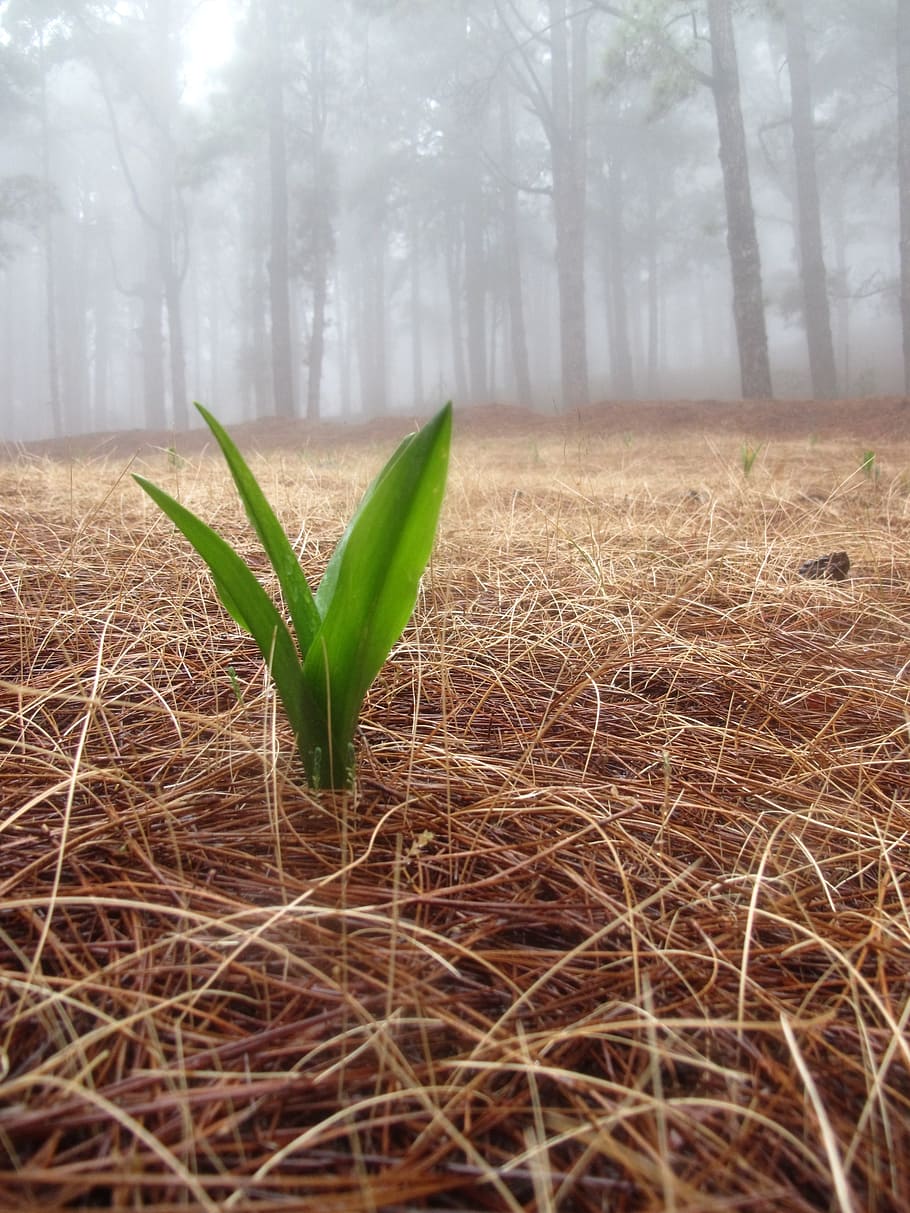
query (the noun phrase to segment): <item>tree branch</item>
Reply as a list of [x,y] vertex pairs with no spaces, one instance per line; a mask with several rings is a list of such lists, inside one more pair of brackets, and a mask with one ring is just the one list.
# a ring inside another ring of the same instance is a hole
[[704,71],[696,66],[673,42],[664,31],[656,26],[629,13],[607,0],[590,0],[591,10],[602,12],[621,20],[638,32],[649,35],[659,46],[662,50],[674,59],[695,79],[704,86],[713,90],[716,86],[716,82],[712,74]]

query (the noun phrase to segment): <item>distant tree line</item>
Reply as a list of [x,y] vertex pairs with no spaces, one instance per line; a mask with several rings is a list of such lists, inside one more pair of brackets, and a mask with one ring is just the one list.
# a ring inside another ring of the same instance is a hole
[[[208,402],[227,419],[422,412],[449,395],[462,404],[497,399],[565,411],[607,397],[812,395],[821,398],[910,387],[910,0],[432,0],[122,0],[7,0],[0,21],[0,328],[4,369],[0,439],[108,429],[186,427],[193,397]],[[205,17],[234,24],[234,52],[202,88],[194,82]]]

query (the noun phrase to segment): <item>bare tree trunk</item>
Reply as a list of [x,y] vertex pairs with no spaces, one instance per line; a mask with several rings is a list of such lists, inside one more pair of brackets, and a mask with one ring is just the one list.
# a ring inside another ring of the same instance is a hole
[[375,380],[375,410],[382,415],[388,411],[388,340],[387,295],[386,236],[384,228],[378,236],[374,252],[375,268],[373,279],[373,297],[372,301]]
[[464,402],[468,396],[468,386],[464,352],[462,295],[460,287],[460,272],[463,259],[463,243],[456,224],[449,222],[446,226],[445,260],[447,284],[450,308],[451,330],[451,344],[455,384],[457,397]]
[[182,309],[182,292],[186,263],[186,243],[178,208],[176,173],[176,150],[174,140],[178,103],[178,83],[179,71],[175,56],[175,36],[171,0],[157,0],[154,10],[156,25],[154,30],[159,92],[156,128],[153,133],[156,147],[158,191],[157,227],[165,309],[167,315],[171,397],[174,424],[177,429],[186,429],[189,423],[186,378],[186,359]]
[[168,326],[168,339],[170,380],[174,425],[176,429],[187,429],[189,422],[186,377],[186,359],[184,339],[182,307],[182,277],[171,255],[163,258],[163,276],[164,300]]
[[252,177],[249,187],[249,216],[246,231],[246,255],[248,259],[248,271],[245,278],[244,313],[246,320],[247,345],[245,364],[247,375],[247,397],[250,417],[259,419],[271,415],[273,408],[273,387],[270,374],[271,361],[267,319],[269,311],[269,287],[266,263],[266,252],[269,238],[266,202],[268,191],[268,156],[264,153],[256,156],[252,169]]
[[616,157],[609,163],[607,180],[608,202],[608,220],[610,319],[610,354],[612,373],[612,393],[621,399],[631,399],[634,395],[634,383],[628,321],[628,304],[625,271],[623,217],[624,204],[623,169],[621,161]]
[[174,424],[176,429],[186,429],[189,425],[189,412],[187,394],[187,355],[183,332],[183,271],[186,266],[186,258],[181,262],[181,235],[177,232],[180,225],[176,212],[175,152],[172,141],[170,120],[160,139],[159,165],[160,181],[160,199],[158,241],[158,254],[161,267],[161,284],[164,288],[164,306],[167,319],[167,351],[169,358],[171,389],[171,408],[174,412]]
[[[154,280],[147,260],[143,291],[143,349],[149,351],[153,322],[161,334],[161,303],[163,297],[168,319],[171,391],[175,426],[185,428],[188,423],[188,403],[186,385],[186,360],[181,297],[189,253],[176,176],[175,128],[179,103],[180,73],[177,36],[173,25],[171,0],[158,0],[144,11],[151,42],[150,57],[156,72],[130,80],[149,118],[151,141],[148,154],[155,175],[153,189],[143,189],[132,172],[104,67],[99,59],[95,67],[108,114],[115,151],[136,212],[153,237],[159,268]],[[158,415],[159,403],[152,401],[158,390],[150,387],[150,368],[144,370],[146,414]],[[155,321],[149,318],[157,306]]]
[[311,421],[319,420],[321,413],[321,397],[325,349],[325,334],[332,238],[331,220],[329,212],[329,192],[331,188],[331,172],[327,154],[320,148],[316,155],[316,176],[312,277],[312,319],[307,358],[308,370],[306,416]]
[[65,430],[71,434],[90,430],[89,405],[89,376],[91,361],[88,348],[88,310],[86,306],[88,291],[87,260],[90,254],[87,224],[67,216],[58,226],[55,250],[59,351],[59,367],[61,379],[62,410],[66,419]]
[[308,370],[306,415],[309,420],[318,420],[321,412],[321,397],[325,347],[325,329],[331,255],[333,242],[332,219],[332,201],[335,191],[335,170],[333,161],[325,146],[325,137],[327,121],[327,49],[325,31],[321,24],[311,32],[309,40],[309,75],[311,132],[314,186],[314,213],[312,287],[312,322],[307,360]]
[[423,319],[420,229],[418,207],[412,198],[408,213],[409,227],[409,253],[410,287],[412,384],[413,402],[418,409],[423,403],[424,395],[423,346]]
[[498,370],[498,358],[502,312],[502,300],[500,292],[490,291],[489,323],[487,338],[487,347],[489,354],[487,372],[488,398],[495,400],[499,394],[497,382]]
[[658,220],[659,194],[657,176],[657,166],[653,153],[648,160],[646,168],[647,208],[647,296],[648,324],[646,380],[648,397],[654,399],[660,396],[660,340],[661,330],[659,278],[659,224]]
[[485,400],[487,393],[486,298],[486,283],[482,193],[478,165],[473,157],[466,157],[463,163],[466,176],[463,187],[462,217],[464,238],[464,283],[470,399],[476,403]]
[[727,241],[731,264],[734,316],[739,355],[743,397],[748,398],[769,398],[772,394],[772,387],[762,286],[760,254],[755,225],[744,126],[741,107],[739,75],[732,19],[731,0],[706,0],[712,51],[712,88],[718,121],[719,155],[724,185],[727,222]]
[[898,23],[897,46],[898,128],[898,182],[900,213],[900,257],[901,309],[904,369],[904,392],[910,395],[910,0],[898,0],[897,13]]
[[386,309],[386,238],[384,222],[374,213],[372,225],[363,231],[361,257],[363,267],[360,316],[359,369],[362,412],[368,416],[382,415],[388,410],[387,322]]
[[51,172],[51,159],[44,34],[40,28],[38,49],[39,53],[41,143],[43,199],[42,221],[45,251],[45,290],[47,366],[49,405],[54,436],[60,438],[64,431],[61,400],[57,321],[56,259]]
[[[218,242],[214,240],[209,244],[207,281],[208,311],[209,398],[216,407],[223,398],[236,395],[236,365],[226,355],[223,345],[222,332],[223,326],[224,286],[223,266],[220,259]],[[201,374],[202,360],[197,360],[197,379]],[[225,382],[230,383],[230,390],[226,389]]]
[[354,309],[350,291],[343,290],[343,282],[337,258],[333,273],[333,287],[335,302],[336,336],[339,355],[339,382],[341,415],[347,418],[351,412],[352,350],[352,344],[350,332],[351,326],[350,318]]
[[143,388],[145,427],[151,429],[160,429],[166,426],[163,367],[162,318],[162,290],[159,253],[155,233],[147,227],[145,233],[146,242],[145,271],[142,288],[142,322]]
[[284,71],[282,47],[282,0],[265,0],[265,26],[267,74],[265,84],[267,97],[270,194],[270,244],[269,271],[273,400],[276,416],[290,418],[296,416],[290,317],[289,234],[286,129],[284,98]]
[[832,191],[832,230],[834,249],[834,269],[833,280],[835,285],[834,332],[836,355],[839,367],[838,376],[841,392],[849,396],[851,375],[850,356],[850,318],[848,240],[843,183],[837,183]]
[[817,180],[813,106],[803,0],[788,0],[784,7],[791,91],[791,117],[794,150],[801,274],[804,313],[813,397],[827,399],[837,396],[837,379],[832,337],[826,269],[824,259],[819,194]]
[[[586,149],[587,129],[587,12],[568,12],[566,0],[548,0],[551,52],[551,108],[549,137],[551,145],[557,274],[560,305],[560,337],[563,408],[576,407],[587,403],[589,392],[587,358],[585,284],[585,218],[587,163]],[[566,27],[571,23],[571,41]]]
[[167,319],[170,384],[174,426],[179,430],[186,429],[189,424],[188,397],[186,379],[186,360],[182,297],[185,264],[180,266],[179,242],[175,229],[175,198],[173,174],[173,148],[163,149],[161,192],[161,217],[158,232],[159,257],[165,310]]
[[521,249],[518,226],[518,208],[517,189],[513,183],[514,175],[513,134],[509,98],[504,88],[499,97],[500,157],[503,176],[502,190],[502,207],[503,241],[511,357],[516,390],[521,403],[530,406],[532,399],[524,309],[521,263]]
[[325,349],[325,328],[328,291],[328,240],[325,229],[329,222],[327,216],[320,215],[318,222],[320,229],[316,234],[316,239],[313,268],[313,318],[309,344],[306,416],[308,420],[317,421],[321,414],[321,396]]
[[[92,387],[90,408],[92,427],[96,431],[109,429],[110,421],[109,399],[111,372],[111,337],[113,310],[113,285],[103,253],[103,244],[95,236],[91,277],[92,301],[91,310],[93,338]],[[100,219],[97,223],[106,224],[106,219]]]

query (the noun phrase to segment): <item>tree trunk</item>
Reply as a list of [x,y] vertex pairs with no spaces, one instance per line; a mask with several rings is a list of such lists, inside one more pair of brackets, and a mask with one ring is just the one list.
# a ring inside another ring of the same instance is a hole
[[359,351],[361,398],[361,412],[367,416],[384,415],[388,409],[387,323],[386,308],[386,239],[383,219],[379,214],[373,213],[374,226],[365,227],[362,233],[361,264],[363,268],[361,278],[361,317]]
[[333,237],[330,212],[331,170],[327,155],[320,147],[314,155],[315,178],[312,277],[312,318],[307,357],[308,369],[306,415],[308,420],[315,421],[321,417],[321,397],[325,350],[325,334],[332,241]]
[[[558,291],[560,307],[560,343],[563,408],[586,405],[589,393],[587,358],[585,284],[585,239],[586,165],[587,15],[582,12],[568,12],[566,0],[548,0],[551,53],[551,110],[548,133],[551,149]],[[571,49],[567,26],[571,25]]]
[[647,303],[648,325],[646,379],[648,397],[655,400],[660,394],[660,340],[661,334],[660,315],[659,264],[659,196],[656,161],[652,153],[646,165],[647,211]]
[[171,402],[174,428],[185,431],[189,425],[189,415],[186,376],[186,359],[182,304],[183,268],[180,264],[180,241],[176,230],[179,220],[175,213],[176,208],[174,152],[169,114],[166,128],[160,140],[158,170],[160,175],[159,186],[160,203],[157,236],[164,304],[167,323]]
[[88,345],[88,310],[86,304],[88,292],[88,260],[90,256],[88,225],[83,221],[68,217],[59,224],[55,250],[57,266],[56,284],[62,412],[66,419],[65,430],[70,434],[90,431],[89,404],[89,377],[91,361]]
[[93,345],[91,412],[92,429],[100,432],[109,428],[111,422],[109,401],[110,389],[112,344],[111,337],[114,302],[113,287],[108,267],[103,256],[103,242],[94,241],[91,280],[92,299],[91,314]]
[[311,421],[319,420],[321,411],[321,396],[325,349],[325,331],[331,255],[333,246],[332,203],[335,191],[335,165],[325,146],[325,136],[327,121],[327,48],[325,30],[321,24],[312,30],[308,40],[309,59],[310,121],[311,128],[314,213],[312,276],[312,322],[309,342],[306,416]]
[[274,409],[274,396],[270,373],[271,363],[268,326],[269,304],[269,285],[266,262],[269,234],[269,225],[266,204],[268,193],[268,157],[264,151],[256,157],[252,168],[248,199],[249,211],[245,245],[248,262],[243,304],[247,337],[245,368],[247,375],[247,398],[250,418],[260,419],[272,414]]
[[518,224],[518,205],[517,190],[514,184],[515,172],[513,149],[514,139],[508,94],[502,89],[499,100],[500,161],[504,180],[501,185],[504,264],[506,280],[505,286],[508,308],[508,323],[511,360],[518,401],[527,406],[532,405],[532,396],[524,310],[521,262],[521,249]]
[[189,407],[186,376],[186,358],[182,300],[183,274],[177,263],[177,257],[173,235],[173,193],[169,186],[165,203],[165,215],[159,235],[159,255],[161,263],[164,304],[167,321],[171,397],[174,427],[180,431],[189,427]]
[[499,396],[497,383],[498,369],[497,355],[500,341],[500,332],[502,316],[502,302],[501,295],[497,292],[491,292],[489,311],[489,323],[487,337],[487,348],[489,352],[487,371],[487,391],[489,399],[494,400]]
[[333,288],[335,303],[335,326],[339,365],[339,386],[341,415],[346,418],[351,414],[352,345],[350,334],[350,317],[354,310],[349,290],[343,290],[343,281],[338,259],[336,259],[333,275]]
[[739,76],[730,0],[707,0],[712,53],[712,88],[717,116],[719,139],[719,156],[724,184],[727,224],[727,241],[731,264],[734,316],[741,373],[742,393],[745,398],[769,398],[772,394],[772,387],[762,286],[760,254],[756,232],[740,94]]
[[296,414],[290,317],[289,232],[286,129],[283,70],[281,0],[265,0],[265,23],[267,72],[265,86],[267,99],[270,194],[270,241],[269,272],[273,398],[275,415],[291,419]]
[[634,395],[634,384],[629,334],[628,307],[624,258],[625,238],[623,228],[624,197],[622,164],[618,157],[612,160],[608,167],[607,189],[608,193],[609,292],[610,296],[610,355],[612,374],[612,393],[622,399],[631,399]]
[[897,65],[898,109],[898,181],[900,216],[900,256],[901,310],[904,368],[904,392],[910,395],[910,0],[898,0]]
[[839,368],[838,375],[841,393],[850,395],[851,368],[850,363],[850,318],[848,240],[843,182],[837,182],[832,191],[832,230],[834,250],[834,272],[833,279],[835,286],[834,328],[835,348]]
[[791,92],[791,116],[795,164],[800,260],[804,313],[813,397],[828,400],[837,395],[837,377],[833,346],[817,178],[813,108],[803,0],[788,0],[784,7]]
[[[460,286],[460,275],[463,246],[457,226],[452,223],[451,219],[446,225],[445,256],[446,278],[450,309],[452,359],[456,393],[459,400],[464,401],[468,396],[467,373],[464,354],[462,307],[462,296]],[[451,207],[448,215],[452,217]]]
[[185,233],[180,230],[181,218],[178,213],[175,134],[178,104],[179,68],[175,54],[175,32],[172,17],[171,0],[157,0],[154,7],[156,52],[160,93],[156,124],[153,136],[156,146],[159,203],[157,216],[159,252],[165,309],[167,317],[171,397],[174,427],[180,430],[186,429],[189,423],[186,378],[186,360],[182,310],[182,292],[186,258],[180,255],[186,248]]
[[187,267],[188,245],[178,192],[175,139],[181,87],[177,36],[172,19],[171,0],[158,0],[143,11],[149,38],[148,58],[155,66],[155,72],[128,78],[147,115],[150,143],[145,151],[154,175],[152,187],[138,182],[131,168],[104,67],[98,65],[97,74],[109,118],[114,147],[134,208],[150,236],[147,253],[153,246],[158,263],[157,273],[152,273],[147,254],[143,295],[143,346],[146,362],[144,370],[146,416],[157,416],[164,407],[163,384],[159,394],[160,367],[153,369],[156,358],[150,351],[155,343],[161,349],[161,298],[167,311],[173,420],[178,429],[188,425],[188,403],[186,385],[186,361],[181,300],[183,282]]
[[478,165],[472,156],[464,159],[465,180],[462,211],[464,259],[464,282],[470,399],[475,403],[485,401],[487,394],[486,297],[485,255],[482,210],[482,193]]
[[163,368],[162,316],[162,293],[159,252],[155,233],[148,227],[145,234],[146,241],[145,272],[142,289],[142,340],[144,418],[146,429],[161,429],[166,427]]
[[410,285],[412,391],[414,406],[419,409],[424,403],[423,340],[423,317],[420,224],[417,204],[412,198],[408,212],[409,232],[408,230]]
[[[219,407],[222,400],[237,395],[236,359],[229,358],[223,346],[223,310],[225,297],[223,268],[220,252],[221,244],[216,238],[209,241],[208,256],[209,269],[206,278],[208,300],[208,321],[209,397],[215,407]],[[197,380],[201,374],[201,364],[197,363]]]
[[329,260],[325,228],[328,224],[328,216],[320,216],[313,265],[313,317],[309,343],[306,416],[309,421],[318,421],[321,414],[321,394],[325,348],[325,330],[328,290],[328,264]]
[[64,431],[61,401],[57,322],[56,261],[54,232],[50,137],[44,35],[42,28],[39,32],[39,46],[40,103],[43,209],[42,216],[45,253],[45,288],[47,365],[49,406],[54,437],[60,438]]
[[386,267],[386,241],[384,229],[377,236],[374,255],[373,295],[372,303],[374,355],[374,411],[382,415],[388,411],[388,341]]
[[188,398],[186,380],[186,363],[182,311],[182,282],[181,277],[171,258],[167,258],[164,269],[164,299],[168,328],[168,341],[171,395],[174,427],[180,431],[189,427]]

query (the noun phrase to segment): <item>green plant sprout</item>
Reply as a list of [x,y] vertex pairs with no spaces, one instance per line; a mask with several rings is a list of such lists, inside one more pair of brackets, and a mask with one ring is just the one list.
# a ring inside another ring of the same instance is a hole
[[761,446],[754,446],[744,443],[741,447],[741,465],[744,476],[748,477],[751,473],[756,460],[761,450]]
[[238,678],[234,666],[230,665],[227,671],[230,682],[238,703],[243,706],[243,695],[241,686]]
[[364,696],[410,618],[435,536],[447,476],[453,410],[450,402],[425,427],[405,438],[367,490],[332,555],[316,593],[312,593],[289,540],[243,457],[220,423],[201,405],[195,404],[221,448],[250,521],[276,573],[297,644],[278,609],[245,561],[223,538],[172,497],[139,475],[133,476],[207,563],[221,602],[239,626],[253,636],[268,668],[295,736],[309,786],[315,789],[351,787],[355,768],[353,738]]
[[876,480],[879,475],[879,468],[877,464],[875,451],[871,448],[863,451],[861,466],[861,470],[864,476],[870,480]]

